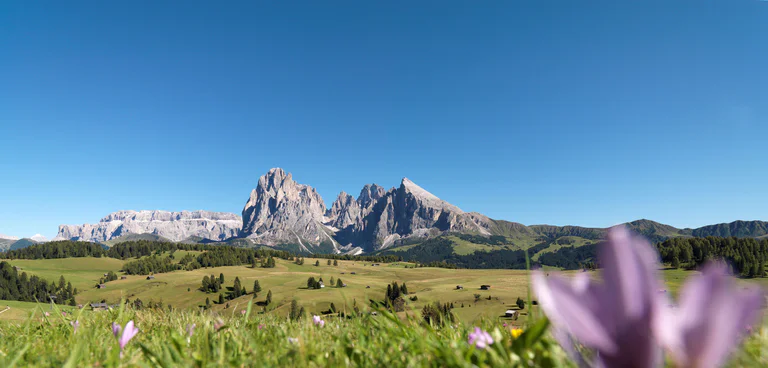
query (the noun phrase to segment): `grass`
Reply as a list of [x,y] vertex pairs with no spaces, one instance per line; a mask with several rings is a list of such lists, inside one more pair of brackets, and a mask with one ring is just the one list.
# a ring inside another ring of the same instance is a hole
[[[272,315],[263,315],[248,307],[246,315],[216,314],[187,311],[141,311],[119,308],[114,310],[61,317],[42,317],[40,309],[24,323],[0,323],[0,335],[16,337],[0,339],[0,366],[129,367],[137,366],[158,367],[266,366],[325,367],[345,366],[358,367],[378,366],[387,367],[446,367],[523,366],[530,361],[534,366],[565,367],[573,366],[558,347],[543,335],[547,325],[546,320],[540,320],[529,326],[522,336],[514,338],[508,329],[495,322],[483,321],[478,324],[491,333],[495,341],[488,349],[479,349],[468,343],[467,337],[471,329],[460,325],[437,327],[425,325],[416,319],[401,319],[382,311],[376,316],[364,314],[348,319],[325,317],[325,327],[315,326],[309,316],[295,322]],[[134,321],[140,332],[126,345],[123,356],[110,328],[112,321],[123,325],[130,320]],[[185,327],[196,324],[193,336],[188,338]],[[218,330],[213,326],[220,317],[225,325]],[[70,323],[76,319],[80,322],[76,333]]]
[[[154,280],[146,280],[146,276],[128,275],[127,279],[108,282],[105,289],[95,289],[96,282],[107,272],[120,270],[123,261],[107,258],[71,258],[47,260],[11,260],[10,264],[23,267],[23,271],[55,281],[62,275],[80,290],[76,298],[78,305],[105,300],[113,304],[124,298],[132,300],[139,298],[145,303],[153,301],[171,305],[176,308],[194,308],[204,304],[207,297],[212,303],[218,300],[218,294],[206,293],[199,290],[203,276],[225,274],[225,286],[232,286],[235,277],[239,277],[243,286],[251,293],[254,281],[258,279],[263,291],[257,295],[256,301],[263,301],[269,289],[273,295],[273,314],[280,316],[287,315],[287,306],[295,298],[312,314],[328,310],[332,302],[340,310],[351,310],[353,303],[368,305],[369,299],[382,300],[388,284],[395,281],[401,284],[405,282],[412,297],[417,295],[418,301],[407,300],[408,309],[419,311],[424,305],[437,301],[454,304],[457,317],[466,324],[484,318],[499,318],[507,309],[514,308],[517,297],[525,297],[528,292],[528,272],[523,270],[453,270],[438,268],[406,268],[407,263],[385,264],[373,266],[369,263],[350,261],[339,261],[339,266],[328,266],[326,259],[319,259],[321,266],[314,266],[316,259],[306,258],[304,266],[278,259],[275,268],[251,268],[247,266],[231,266],[156,274]],[[348,286],[344,288],[328,287],[318,290],[306,290],[306,280],[310,277],[321,278],[328,284],[331,278],[341,278]],[[250,294],[229,302],[230,309],[241,308],[252,298]],[[226,305],[214,304],[213,311],[225,311]],[[490,291],[478,290],[483,283],[492,286]],[[475,300],[474,294],[481,294],[481,299]],[[456,290],[456,285],[462,285],[464,290]]]
[[[143,276],[134,276],[108,283],[105,290],[87,288],[78,297],[79,303],[102,298],[115,302],[123,298],[162,301],[175,309],[137,310],[119,308],[107,311],[92,311],[34,303],[0,301],[0,311],[10,308],[0,314],[0,366],[131,367],[288,366],[333,367],[337,366],[438,367],[504,366],[575,367],[547,334],[541,334],[546,324],[536,308],[527,307],[519,320],[511,321],[498,317],[504,310],[512,308],[518,295],[527,300],[529,271],[505,270],[453,270],[434,268],[407,268],[405,262],[372,266],[368,263],[341,261],[338,267],[328,266],[322,259],[319,267],[314,266],[314,259],[307,258],[304,265],[278,260],[276,268],[267,269],[236,266],[158,274],[153,282]],[[10,261],[28,272],[74,278],[85,284],[120,265],[122,261],[103,258],[27,261]],[[218,296],[196,290],[203,276],[224,273],[227,287],[238,275],[249,292],[255,279],[259,279],[263,292],[255,297],[248,295],[205,311],[194,308],[208,297],[213,301]],[[379,309],[373,317],[367,299],[382,299],[387,284],[392,281],[406,282],[411,293],[420,300],[406,304],[406,311],[393,315]],[[733,367],[756,367],[768,365],[768,330],[764,327],[750,337],[729,363]],[[454,303],[457,322],[449,326],[437,327],[422,324],[419,311],[423,305],[437,300]],[[109,326],[113,321],[123,325],[132,319],[141,330],[136,338],[128,344],[122,358]],[[348,319],[327,315],[325,328],[312,325],[310,316],[328,308],[331,302],[351,315],[352,300],[356,300],[362,314]],[[466,339],[475,325],[490,332],[496,342],[488,349],[476,349]],[[322,277],[326,281],[340,276],[349,287],[306,290],[305,285],[308,276]],[[669,291],[676,295],[691,271],[662,270]],[[307,310],[309,316],[299,321],[288,321],[288,305],[294,298]],[[267,290],[273,290],[273,304],[264,311],[253,303],[263,300]],[[525,328],[525,335],[515,338],[504,325]],[[189,341],[184,331],[189,323],[198,326]],[[76,318],[81,323],[76,334],[70,324]],[[481,284],[491,284],[491,291],[475,290]],[[218,331],[213,325],[221,318],[226,325]],[[764,284],[768,279],[740,281]],[[454,290],[457,284],[463,285],[465,290]],[[484,297],[475,303],[475,293]],[[88,270],[76,269],[85,266],[94,268]]]

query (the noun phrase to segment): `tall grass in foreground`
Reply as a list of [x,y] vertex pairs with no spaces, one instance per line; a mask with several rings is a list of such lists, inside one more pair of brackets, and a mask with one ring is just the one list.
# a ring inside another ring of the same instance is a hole
[[[556,343],[544,336],[548,323],[545,318],[535,322],[516,338],[503,324],[487,321],[478,325],[488,331],[494,342],[484,350],[469,343],[467,338],[475,327],[458,324],[435,327],[424,324],[416,317],[403,320],[382,310],[375,316],[367,314],[347,319],[324,317],[324,326],[315,325],[311,316],[298,321],[250,313],[250,307],[245,314],[214,316],[207,313],[184,311],[133,310],[123,307],[108,311],[64,315],[47,305],[41,305],[25,323],[0,323],[0,367],[51,366],[77,367],[88,366],[117,367],[126,366],[171,367],[247,366],[333,367],[337,366],[422,367],[520,366],[559,367],[572,366]],[[140,331],[126,346],[121,359],[117,338],[113,334],[111,324],[115,322],[123,326],[132,319]],[[189,337],[187,328],[195,324],[194,333]],[[76,331],[72,323],[79,321]]]
[[[375,367],[468,367],[476,366],[515,367],[571,367],[575,365],[547,333],[548,321],[544,319],[530,322],[522,335],[513,333],[498,322],[484,321],[478,325],[490,334],[494,342],[483,350],[468,342],[475,326],[449,325],[437,328],[424,324],[417,318],[402,320],[382,310],[378,316],[365,315],[348,319],[324,317],[324,326],[315,325],[311,316],[297,322],[268,315],[252,315],[250,309],[243,315],[215,316],[202,312],[117,309],[109,311],[63,315],[49,306],[41,305],[25,323],[0,323],[0,367],[79,367],[88,366],[111,367],[174,367],[259,366],[322,367],[352,366]],[[766,366],[768,353],[768,331],[763,329],[748,340],[732,362],[731,366]],[[113,334],[111,326],[114,321],[123,326],[132,319],[140,331],[126,346],[122,358],[117,338]],[[192,335],[187,334],[191,325],[195,325]],[[79,321],[76,331],[73,322]]]

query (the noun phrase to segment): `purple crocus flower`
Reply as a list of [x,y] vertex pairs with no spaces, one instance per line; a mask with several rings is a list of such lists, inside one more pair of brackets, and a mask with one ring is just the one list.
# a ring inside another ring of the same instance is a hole
[[313,317],[313,323],[318,326],[320,327],[324,327],[325,323],[325,321],[320,318],[322,317],[315,315]]
[[723,264],[708,264],[700,275],[690,277],[681,290],[679,308],[669,308],[665,311],[663,323],[659,324],[660,338],[678,366],[704,368],[719,366],[723,364],[732,348],[738,343],[744,332],[744,326],[757,322],[764,294],[756,287],[739,288],[728,274]]
[[538,270],[533,274],[533,286],[541,306],[553,324],[555,335],[568,352],[575,353],[570,339],[574,338],[586,347],[596,349],[599,365],[610,367],[654,367],[660,362],[661,354],[654,335],[653,326],[661,320],[659,316],[666,299],[663,294],[658,293],[659,287],[656,275],[659,264],[655,250],[642,238],[631,234],[621,225],[610,230],[606,241],[599,250],[599,261],[603,266],[603,282],[599,284],[592,282],[587,274],[580,273],[571,282],[558,275],[546,276]]
[[126,324],[122,334],[119,339],[119,343],[121,351],[121,357],[124,348],[127,344],[140,330],[134,326],[134,322],[131,320]]
[[490,334],[476,326],[474,332],[470,333],[468,341],[470,345],[474,345],[480,349],[484,349],[494,343],[494,341]]
[[78,320],[74,320],[76,321],[71,321],[70,324],[73,328],[73,333],[77,333],[78,328],[80,324]]
[[114,336],[117,337],[118,337],[122,329],[120,325],[114,322],[112,324],[112,331]]

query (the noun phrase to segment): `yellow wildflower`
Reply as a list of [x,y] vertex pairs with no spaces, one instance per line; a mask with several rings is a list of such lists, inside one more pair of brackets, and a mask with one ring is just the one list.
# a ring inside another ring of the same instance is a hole
[[523,329],[517,328],[512,328],[510,331],[513,337],[513,338],[517,338],[524,332]]

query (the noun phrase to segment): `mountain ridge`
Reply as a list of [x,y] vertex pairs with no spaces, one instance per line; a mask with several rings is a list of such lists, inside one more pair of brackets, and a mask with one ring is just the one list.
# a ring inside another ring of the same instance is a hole
[[[456,233],[489,237],[503,237],[510,245],[519,244],[523,247],[563,238],[572,238],[596,241],[603,238],[608,228],[585,227],[572,225],[560,226],[543,224],[527,225],[511,221],[492,219],[478,212],[467,212],[429,192],[406,177],[402,178],[399,186],[387,190],[376,184],[365,184],[356,198],[342,190],[329,208],[314,187],[294,181],[293,175],[280,168],[273,168],[259,178],[239,216],[231,213],[200,211],[118,211],[104,217],[95,225],[61,225],[56,239],[85,240],[105,242],[130,234],[151,234],[174,241],[195,241],[218,242],[236,238],[247,240],[238,243],[297,249],[302,252],[369,253],[450,233]],[[768,222],[739,220],[729,223],[707,225],[696,229],[678,228],[646,219],[639,219],[624,224],[654,242],[674,237],[709,236],[768,237]],[[134,227],[126,227],[126,223],[133,223]],[[575,239],[563,239],[569,243]]]

